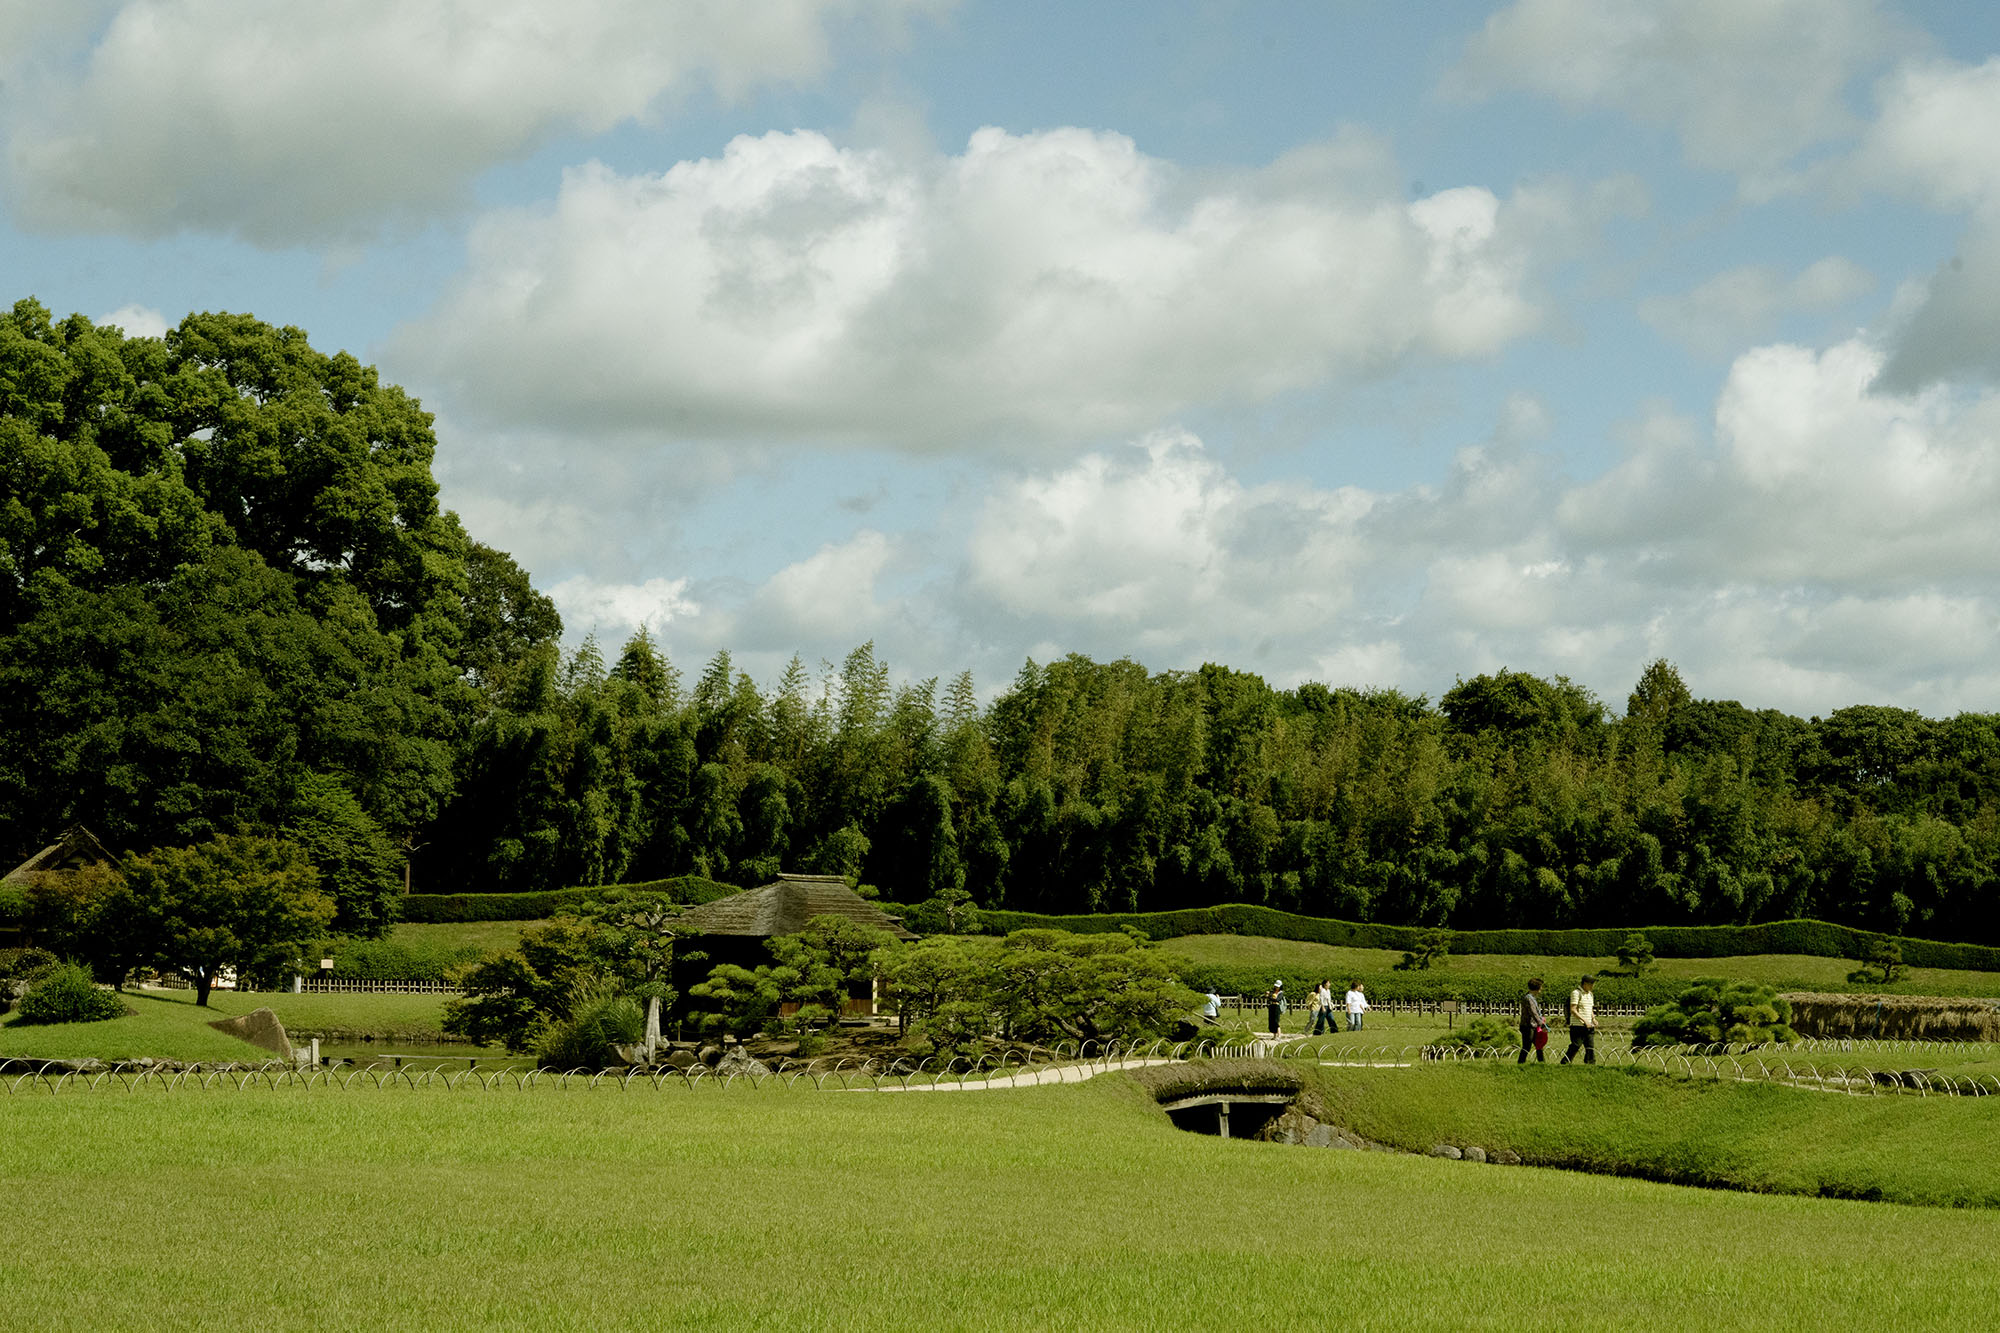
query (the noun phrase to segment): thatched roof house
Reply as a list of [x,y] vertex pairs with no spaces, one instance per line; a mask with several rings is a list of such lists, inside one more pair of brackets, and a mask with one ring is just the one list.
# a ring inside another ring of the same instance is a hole
[[730,895],[689,910],[680,917],[681,923],[702,936],[764,939],[801,932],[813,917],[837,916],[889,931],[903,940],[918,938],[903,927],[900,920],[859,896],[838,876],[782,874],[778,880],[757,889]]
[[[93,833],[79,823],[68,828],[57,841],[43,848],[0,878],[0,885],[11,885],[26,888],[38,874],[76,871],[90,865],[117,864],[117,859]],[[24,926],[8,920],[0,920],[0,947],[16,947],[30,942]]]
[[33,875],[49,872],[72,871],[91,865],[116,864],[117,859],[88,828],[78,824],[68,828],[57,841],[43,848],[0,879],[0,883],[27,884]]
[[[683,994],[717,965],[730,964],[752,969],[773,961],[766,944],[771,938],[800,933],[814,917],[833,916],[880,928],[903,940],[918,938],[896,918],[853,892],[839,876],[782,874],[775,882],[701,905],[681,914],[680,923],[694,932],[683,952],[703,955],[699,960],[684,962],[676,967],[676,984]],[[846,1013],[851,1016],[874,1014],[879,996],[874,985],[854,987],[847,998]]]

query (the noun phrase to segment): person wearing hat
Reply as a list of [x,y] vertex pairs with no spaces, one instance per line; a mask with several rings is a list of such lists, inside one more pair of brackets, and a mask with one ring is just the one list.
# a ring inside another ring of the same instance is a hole
[[1281,1020],[1285,1007],[1282,979],[1276,979],[1267,997],[1267,1014],[1271,1038],[1279,1037]]
[[1561,1060],[1562,1064],[1569,1064],[1579,1050],[1583,1051],[1585,1064],[1595,1064],[1594,1038],[1595,1034],[1594,1003],[1593,993],[1595,976],[1585,974],[1580,980],[1579,986],[1571,992],[1568,1019],[1571,1044]]

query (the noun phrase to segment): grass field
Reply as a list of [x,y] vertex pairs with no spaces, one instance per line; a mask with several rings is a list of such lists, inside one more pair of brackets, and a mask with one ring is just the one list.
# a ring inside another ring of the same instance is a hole
[[1527,1162],[1709,1186],[1950,1206],[2000,1207],[2000,1161],[1991,1150],[2000,1128],[2000,1104],[1990,1098],[1851,1097],[1768,1084],[1682,1079],[1640,1070],[1478,1064],[1377,1072],[1329,1067],[1306,1070],[1309,1087],[1331,1121],[1375,1140],[1419,1152],[1439,1143],[1514,1150]]
[[482,951],[502,951],[514,948],[525,930],[545,923],[538,921],[496,921],[490,922],[436,923],[399,923],[391,927],[385,937],[389,942],[423,948],[476,948]]
[[9,1101],[0,1164],[18,1226],[0,1255],[10,1320],[24,1326],[488,1327],[1087,1328],[1239,1327],[1480,1328],[1975,1326],[2000,1306],[2000,1213],[1685,1190],[1633,1180],[1221,1140],[1180,1133],[1128,1082],[1114,1075],[1079,1087],[936,1096],[779,1092],[71,1094]]
[[[1403,959],[1397,951],[1347,948],[1253,936],[1202,935],[1177,937],[1161,947],[1199,964],[1254,967],[1272,971],[1328,976],[1340,987],[1349,975],[1387,972]],[[1659,960],[1650,975],[1689,979],[1708,976],[1759,981],[1786,990],[1840,990],[1849,988],[1846,977],[1856,964],[1847,960],[1797,955],[1747,955],[1723,958]],[[1450,955],[1426,974],[1440,977],[1481,975],[1525,979],[1539,975],[1564,992],[1583,972],[1602,972],[1612,960],[1530,955]],[[1895,986],[1872,988],[1892,993],[1950,996],[2000,996],[2000,973],[1914,968]]]
[[209,1021],[237,1016],[261,1007],[271,1007],[296,1042],[334,1032],[369,1033],[382,1040],[435,1041],[440,1035],[443,995],[239,993],[219,990],[212,993],[207,1010],[195,1005],[193,991],[126,991],[124,999],[136,1012],[130,1016],[96,1023],[22,1026],[12,1014],[0,1023],[0,1055],[55,1058],[90,1057],[109,1059],[145,1056],[183,1060],[238,1060],[267,1058],[259,1049],[207,1027]]

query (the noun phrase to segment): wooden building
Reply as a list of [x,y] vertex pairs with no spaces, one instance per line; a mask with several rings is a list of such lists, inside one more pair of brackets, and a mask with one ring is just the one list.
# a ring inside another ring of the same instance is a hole
[[[25,889],[40,874],[71,872],[93,865],[117,864],[117,858],[84,826],[77,824],[67,829],[57,841],[43,848],[0,878],[0,884]],[[15,947],[32,943],[21,925],[0,919],[0,947]]]
[[[710,969],[726,963],[753,969],[773,962],[767,942],[774,937],[801,933],[812,918],[831,915],[882,929],[902,940],[918,938],[902,926],[901,920],[855,893],[841,876],[782,874],[774,882],[690,909],[679,920],[694,933],[683,945],[683,952],[697,950],[707,955],[704,960],[677,971],[676,986],[685,994],[688,986],[706,977]],[[872,992],[850,994],[846,1012],[851,1015],[873,1015],[877,997]]]

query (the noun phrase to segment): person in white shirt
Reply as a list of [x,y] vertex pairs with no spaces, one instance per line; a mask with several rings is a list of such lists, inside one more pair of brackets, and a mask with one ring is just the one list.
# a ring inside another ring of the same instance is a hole
[[1345,999],[1349,1031],[1360,1031],[1363,1027],[1365,1013],[1370,1007],[1365,997],[1363,985],[1359,980],[1354,980],[1346,994]]
[[1210,1025],[1218,1025],[1221,997],[1212,990],[1205,994],[1205,1001],[1201,1013],[1202,1020]]
[[1584,975],[1580,980],[1579,986],[1571,992],[1568,1017],[1570,1044],[1560,1063],[1568,1065],[1579,1050],[1583,1051],[1585,1064],[1595,1064],[1594,976]]

